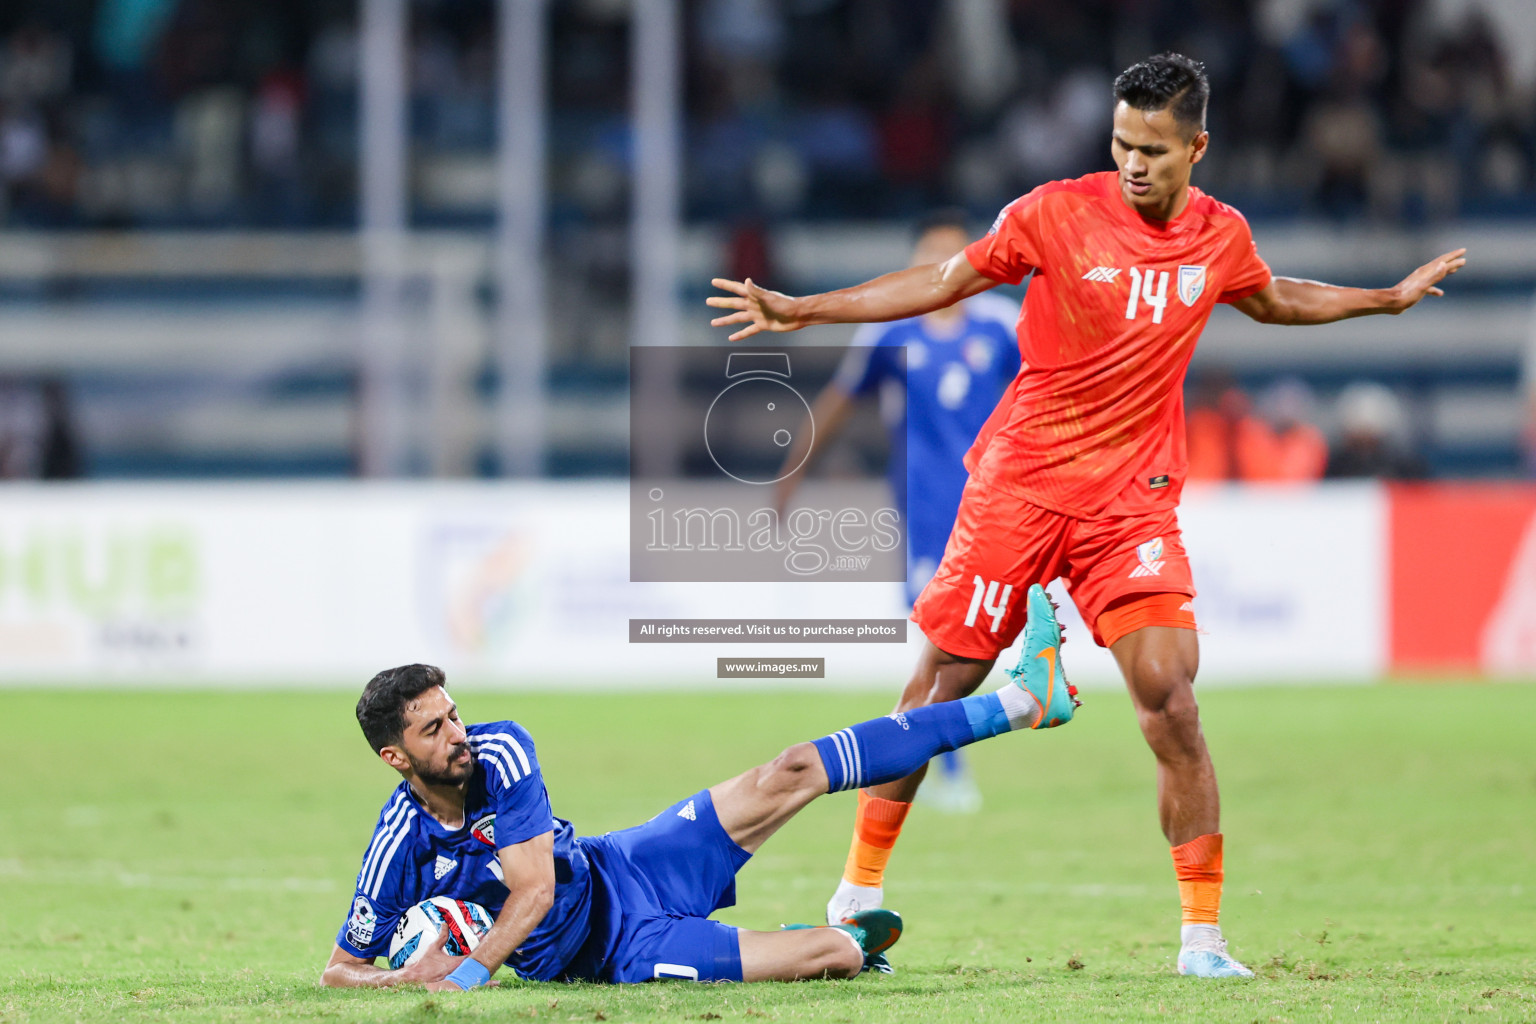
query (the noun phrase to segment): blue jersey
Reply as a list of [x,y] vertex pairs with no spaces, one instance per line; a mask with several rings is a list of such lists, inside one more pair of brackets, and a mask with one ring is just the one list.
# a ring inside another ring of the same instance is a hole
[[983,294],[964,301],[964,317],[946,337],[936,335],[924,317],[864,326],[855,334],[849,354],[833,383],[850,396],[877,395],[890,437],[889,481],[899,507],[904,505],[908,519],[908,596],[911,601],[937,567],[957,514],[967,476],[963,457],[1021,367],[1016,331],[1019,306],[1000,296]]
[[434,896],[447,896],[480,904],[496,915],[508,896],[496,851],[553,831],[556,890],[553,907],[508,961],[519,976],[533,980],[557,979],[590,936],[593,881],[590,862],[570,823],[553,815],[530,734],[514,721],[469,725],[468,733],[476,764],[466,795],[464,826],[448,830],[423,808],[406,781],[399,785],[383,808],[359,872],[350,914],[337,937],[338,946],[364,960],[386,955],[394,928],[410,906]]

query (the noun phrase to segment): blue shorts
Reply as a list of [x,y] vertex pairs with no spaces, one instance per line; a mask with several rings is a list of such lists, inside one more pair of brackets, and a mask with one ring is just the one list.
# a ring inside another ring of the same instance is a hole
[[953,513],[946,519],[941,515],[912,513],[909,517],[907,543],[907,568],[905,594],[909,609],[916,601],[917,597],[936,571],[943,557],[954,521]]
[[676,803],[639,827],[581,839],[599,879],[594,891],[593,926],[608,931],[604,963],[592,965],[594,980],[627,983],[673,978],[703,981],[742,981],[739,941],[736,928],[707,919],[713,911],[735,904],[735,875],[752,856],[729,837],[719,820],[707,789]]

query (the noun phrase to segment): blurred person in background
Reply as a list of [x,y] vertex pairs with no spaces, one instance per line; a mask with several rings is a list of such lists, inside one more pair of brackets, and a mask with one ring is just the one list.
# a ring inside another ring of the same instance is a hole
[[66,390],[62,381],[52,378],[40,379],[0,379],[0,479],[67,479],[81,476],[81,461],[77,435],[70,412]]
[[1225,371],[1208,371],[1197,381],[1186,418],[1186,431],[1191,481],[1295,482],[1321,479],[1327,463],[1328,451],[1325,435],[1312,423],[1315,402],[1310,388],[1298,378],[1285,378],[1267,387],[1256,403]]
[[1411,446],[1407,414],[1400,399],[1391,389],[1377,382],[1358,382],[1345,387],[1336,402],[1339,437],[1329,456],[1326,475],[1332,478],[1416,479],[1426,475],[1423,463]]
[[1259,452],[1268,447],[1268,427],[1252,413],[1252,400],[1226,371],[1210,369],[1196,378],[1186,416],[1186,439],[1189,463],[1187,480],[1194,482],[1214,482],[1253,479]]
[[[889,435],[888,477],[895,503],[907,518],[906,598],[909,608],[937,569],[950,535],[968,475],[962,459],[1021,366],[1015,333],[1019,304],[1000,296],[984,294],[919,317],[860,327],[835,378],[815,400],[809,423],[799,429],[783,464],[785,471],[803,464],[814,440],[822,450],[842,431],[860,398],[877,397]],[[920,221],[909,266],[942,263],[962,251],[971,236],[964,210],[938,210]],[[943,755],[940,775],[922,791],[925,800],[946,811],[970,813],[980,809],[981,795],[957,751]],[[806,474],[804,468],[781,477],[775,488],[775,502],[782,513]]]
[[1252,467],[1253,475],[1246,479],[1280,482],[1318,481],[1325,474],[1329,453],[1326,437],[1314,422],[1316,402],[1312,389],[1300,378],[1288,377],[1275,382],[1263,391],[1258,398],[1258,407],[1267,427],[1266,449],[1258,453]]

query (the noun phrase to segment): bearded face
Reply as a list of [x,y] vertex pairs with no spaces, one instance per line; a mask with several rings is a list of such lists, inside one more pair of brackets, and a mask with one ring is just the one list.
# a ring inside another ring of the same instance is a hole
[[451,746],[447,752],[438,751],[423,757],[418,757],[408,749],[406,753],[414,774],[424,783],[435,785],[457,785],[469,780],[474,768],[474,757],[469,744],[465,741]]

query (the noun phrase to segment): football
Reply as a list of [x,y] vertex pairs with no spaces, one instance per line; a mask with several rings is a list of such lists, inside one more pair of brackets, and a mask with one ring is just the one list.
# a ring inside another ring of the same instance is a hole
[[477,904],[440,895],[421,902],[410,908],[400,919],[392,936],[389,951],[389,969],[401,969],[419,960],[436,939],[441,930],[448,932],[444,950],[451,956],[465,956],[476,948],[480,939],[490,928],[493,922],[490,914]]

